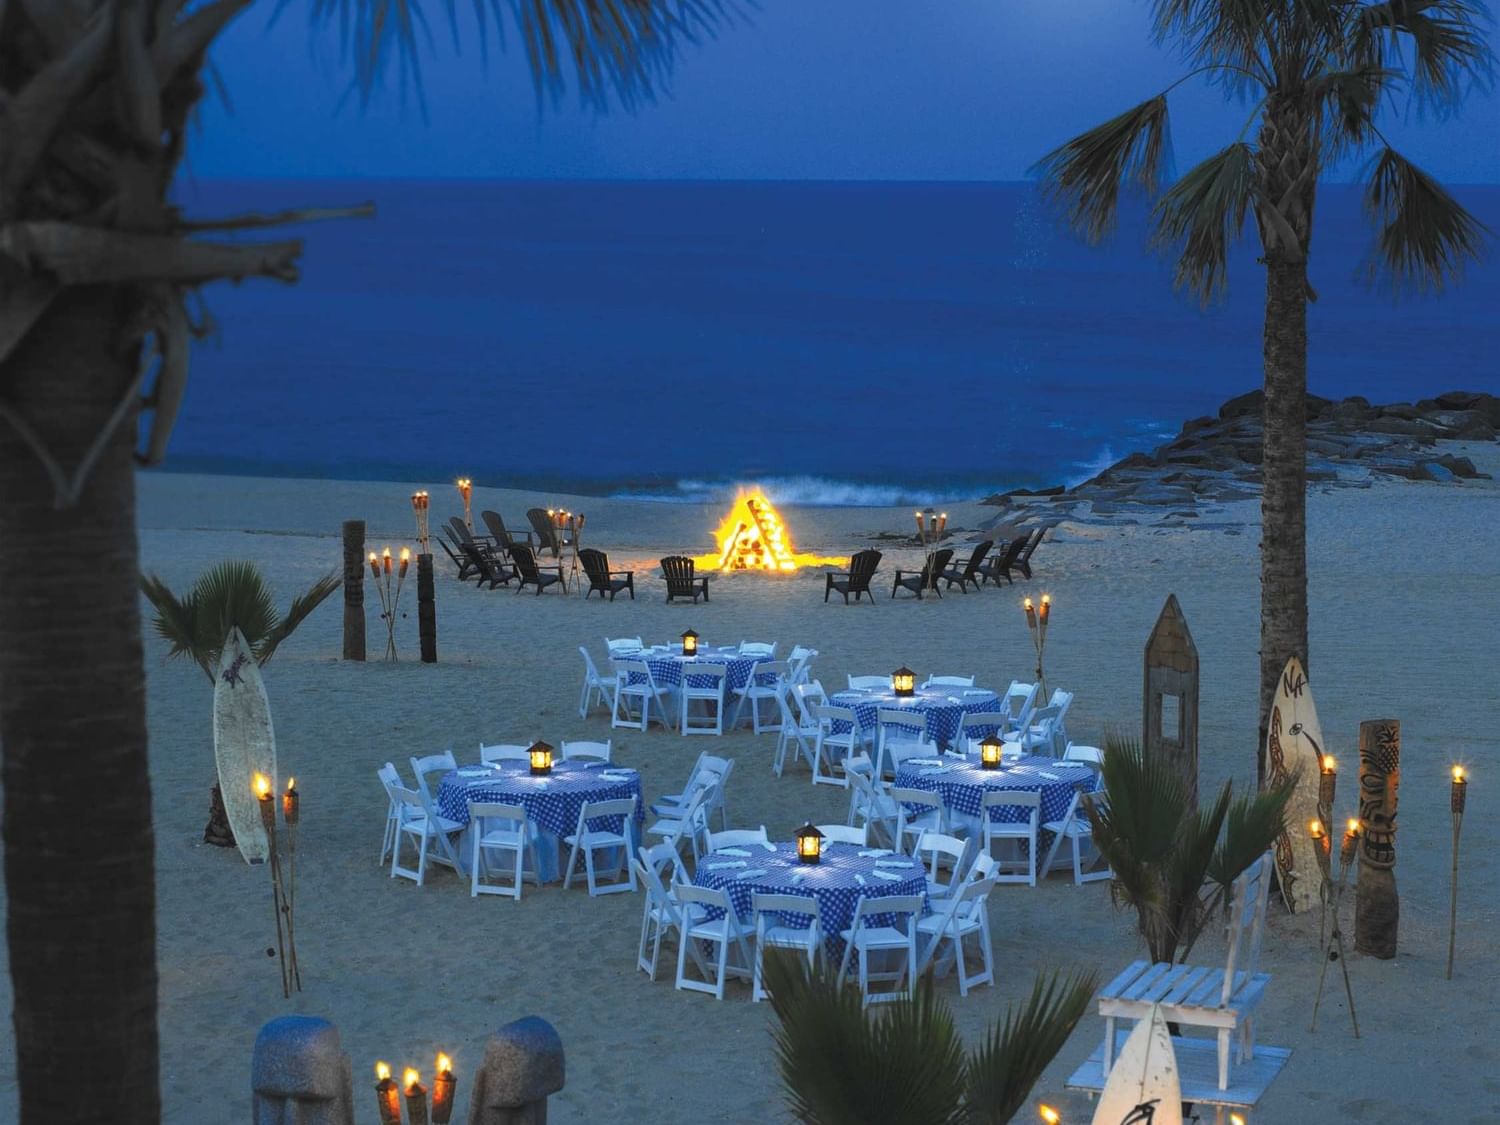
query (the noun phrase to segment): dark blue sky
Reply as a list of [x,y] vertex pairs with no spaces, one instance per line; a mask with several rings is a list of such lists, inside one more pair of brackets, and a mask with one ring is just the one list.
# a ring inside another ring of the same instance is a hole
[[[303,16],[311,0],[293,0],[279,23],[269,31],[265,4],[244,15],[216,49],[215,60],[234,102],[230,113],[216,100],[204,110],[206,129],[192,144],[192,170],[201,177],[434,177],[1012,180],[1059,141],[1149,96],[1183,71],[1175,59],[1149,43],[1145,0],[765,0],[754,20],[687,52],[670,96],[632,116],[616,111],[605,117],[567,105],[539,116],[522,57],[515,49],[482,67],[472,32],[460,57],[441,24],[424,64],[428,120],[392,88],[363,111],[352,101],[338,107],[349,81],[333,30],[312,36]],[[1387,134],[1409,155],[1449,182],[1500,182],[1500,98],[1476,95],[1457,122],[1394,121]],[[1185,85],[1172,103],[1178,167],[1185,167],[1238,133],[1245,111],[1202,85]],[[426,0],[436,21],[442,4]]]

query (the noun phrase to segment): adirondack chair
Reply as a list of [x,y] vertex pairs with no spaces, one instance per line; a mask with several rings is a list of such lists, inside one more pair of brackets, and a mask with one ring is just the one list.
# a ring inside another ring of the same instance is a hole
[[[516,535],[507,529],[501,516],[498,512],[491,510],[483,510],[480,514],[481,519],[500,550],[507,552],[517,541]],[[524,544],[531,547],[533,540],[532,532],[528,531],[523,533],[525,537]]]
[[473,574],[477,575],[477,585],[492,590],[501,585],[507,585],[517,574],[516,568],[499,557],[490,553],[475,541],[471,540],[461,546],[464,557],[471,566]]
[[579,553],[579,559],[589,583],[589,589],[586,593],[586,598],[596,591],[600,593],[602,601],[606,593],[612,602],[619,591],[626,590],[634,601],[633,572],[628,570],[610,570],[606,553],[592,548],[584,548]]
[[518,594],[528,585],[535,586],[538,596],[550,585],[561,584],[565,593],[566,589],[563,567],[561,563],[549,564],[544,568],[537,563],[535,556],[529,547],[519,544],[512,546],[511,555],[520,583],[517,589]]
[[997,585],[1002,577],[1009,584],[1013,584],[1011,570],[1016,566],[1016,561],[1030,540],[1030,534],[1021,534],[1008,541],[1003,541],[987,562],[982,563],[978,568],[978,572],[982,579],[991,580]]
[[1036,529],[1013,565],[1029,580],[1032,576],[1030,560],[1034,552],[1041,542],[1050,527],[1045,525]]
[[448,526],[455,540],[461,544],[473,543],[486,551],[491,551],[495,546],[489,536],[485,535],[476,536],[460,517],[454,516],[449,519]]
[[[436,537],[439,544],[458,568],[458,577],[460,581],[465,581],[475,573],[474,564],[465,556],[462,542],[446,525],[439,527],[443,535]],[[452,546],[448,545],[451,539]]]
[[1239,876],[1233,884],[1228,925],[1228,951],[1223,969],[1136,960],[1099,992],[1099,1011],[1106,1023],[1103,1072],[1107,1075],[1114,1060],[1116,1020],[1149,1018],[1153,1004],[1160,1004],[1164,1019],[1181,1026],[1211,1028],[1217,1037],[1218,1089],[1229,1089],[1231,1040],[1238,1039],[1237,1061],[1243,1063],[1254,1058],[1254,1011],[1264,994],[1271,975],[1256,971],[1264,927],[1272,860],[1269,852]]
[[554,558],[558,558],[565,543],[565,533],[554,525],[551,516],[543,508],[532,508],[527,511],[527,517],[537,537],[537,551],[551,551]]
[[894,598],[899,589],[904,588],[912,590],[920,600],[923,589],[930,589],[941,598],[941,592],[937,585],[937,581],[949,564],[954,552],[949,548],[943,548],[933,553],[921,572],[897,569],[891,597]]
[[979,567],[993,545],[993,540],[985,540],[975,547],[968,560],[963,566],[950,566],[944,569],[940,576],[946,583],[949,590],[956,581],[960,585],[961,591],[967,593],[967,585],[972,581],[978,592],[982,580],[978,573]]
[[667,596],[665,600],[669,603],[678,597],[690,597],[696,605],[700,597],[706,602],[709,600],[708,581],[710,576],[696,576],[694,560],[685,556],[668,556],[660,560],[662,572],[667,584]]
[[873,605],[874,600],[870,585],[883,554],[874,548],[857,552],[851,559],[848,571],[833,571],[826,576],[825,604],[833,591],[841,592],[847,605],[852,593],[856,603],[862,594],[868,597]]

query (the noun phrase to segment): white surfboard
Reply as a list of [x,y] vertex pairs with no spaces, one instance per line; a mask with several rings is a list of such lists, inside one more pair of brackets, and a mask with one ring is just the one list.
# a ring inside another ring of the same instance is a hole
[[269,845],[252,785],[253,775],[258,772],[271,779],[272,793],[276,792],[276,764],[274,735],[267,695],[251,648],[238,628],[234,628],[226,639],[217,668],[214,698],[214,745],[219,780],[226,814],[240,852],[248,864],[264,863],[269,854]]
[[1093,1125],[1139,1125],[1148,1121],[1153,1125],[1183,1125],[1180,1077],[1168,1029],[1158,1005],[1153,1005],[1149,1018],[1139,1020],[1128,1037],[1107,1078],[1092,1120]]
[[1298,781],[1286,810],[1286,832],[1277,840],[1274,851],[1279,885],[1288,910],[1294,914],[1319,908],[1322,877],[1314,844],[1306,828],[1316,816],[1323,738],[1306,674],[1296,656],[1286,663],[1272,702],[1268,726],[1266,755],[1268,780],[1274,784],[1298,773]]

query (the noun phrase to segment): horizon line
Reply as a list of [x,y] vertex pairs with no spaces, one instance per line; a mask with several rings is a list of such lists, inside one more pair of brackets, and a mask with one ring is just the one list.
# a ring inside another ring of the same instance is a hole
[[[725,184],[869,185],[876,186],[902,185],[921,186],[947,185],[962,186],[1034,186],[1041,183],[1039,179],[891,178],[818,177],[616,177],[589,175],[565,176],[531,176],[354,174],[264,175],[235,174],[207,175],[184,172],[178,180],[184,183],[277,183],[342,182],[566,184],[581,183],[633,184]],[[1444,181],[1444,186],[1452,188],[1477,187],[1500,187],[1500,181],[1454,181]],[[1363,182],[1356,179],[1320,179],[1317,183],[1333,186],[1355,186]]]

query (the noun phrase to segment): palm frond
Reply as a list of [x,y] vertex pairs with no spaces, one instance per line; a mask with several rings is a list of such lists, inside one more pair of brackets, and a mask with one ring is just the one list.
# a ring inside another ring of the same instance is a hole
[[1323,108],[1324,134],[1329,144],[1330,161],[1368,144],[1376,135],[1374,120],[1382,95],[1402,82],[1403,78],[1399,72],[1388,70],[1372,62],[1364,62],[1345,70],[1330,71],[1319,75],[1308,84],[1309,97]]
[[1285,830],[1286,810],[1296,784],[1296,778],[1287,778],[1282,783],[1235,800],[1228,810],[1224,835],[1207,870],[1208,878],[1227,893],[1233,881],[1275,845],[1275,841]]
[[858,989],[838,986],[835,972],[825,967],[810,968],[802,957],[779,950],[767,950],[764,973],[777,1023],[773,1033],[779,1068],[794,1118],[810,1125],[878,1125],[901,1122],[947,1125],[958,1120],[963,1090],[964,1053],[947,1010],[935,1000],[928,982],[919,983],[916,999],[893,1003],[876,1024],[863,1011]]
[[212,623],[212,663],[216,661],[224,639],[232,628],[238,627],[252,650],[265,639],[276,624],[276,614],[271,594],[259,571],[252,563],[232,560],[221,563],[202,574],[193,590],[198,601],[200,617],[206,623]]
[[[502,50],[510,33],[521,43],[539,99],[556,102],[571,84],[584,103],[602,109],[612,99],[629,110],[653,99],[668,83],[675,61],[685,47],[743,16],[746,6],[739,0],[469,0],[482,52],[488,54],[491,36]],[[459,38],[459,0],[313,0],[310,17],[315,28],[337,23],[345,58],[353,65],[355,86],[365,98],[379,86],[392,63],[396,66],[403,90],[420,89],[422,53],[431,45],[426,25],[427,9],[440,3],[456,45]],[[275,13],[279,16],[291,0],[280,0]]]
[[1267,12],[1264,0],[1154,0],[1152,7],[1153,30],[1158,42],[1180,40],[1185,58],[1196,64],[1227,63],[1266,79]]
[[1169,923],[1156,935],[1159,944],[1153,951],[1154,960],[1171,962],[1194,942],[1206,918],[1202,895],[1231,799],[1231,785],[1226,782],[1212,805],[1202,808],[1183,822],[1176,847],[1164,866],[1162,876],[1169,908]]
[[142,574],[140,580],[141,591],[155,610],[153,626],[158,634],[170,644],[168,659],[187,655],[200,666],[212,683],[214,671],[201,647],[200,638],[202,631],[199,620],[196,592],[191,592],[184,598],[178,598],[162,579],[153,574]]
[[1012,1120],[1053,1058],[1061,1049],[1088,1008],[1099,981],[1094,972],[1076,972],[1064,977],[1057,973],[1037,977],[1029,998],[1022,1004],[1010,1004],[1003,1019],[993,1027],[983,1043],[973,1051],[966,1072],[966,1120],[977,1125],[1001,1125]]
[[286,613],[274,623],[262,640],[253,646],[257,663],[262,666],[269,662],[280,643],[293,633],[306,617],[341,586],[341,579],[339,575],[331,573],[320,578],[303,594],[293,599]]
[[1372,281],[1387,274],[1396,288],[1440,291],[1448,281],[1461,277],[1464,265],[1481,259],[1489,229],[1447,192],[1435,179],[1387,146],[1372,162],[1365,193],[1365,209],[1377,228],[1376,245],[1365,270]]
[[1424,103],[1443,108],[1455,104],[1471,85],[1487,85],[1492,77],[1494,59],[1481,25],[1490,19],[1485,5],[1468,0],[1387,0],[1356,8],[1351,37],[1356,57],[1383,66],[1391,54],[1403,55],[1406,48],[1411,52],[1410,74],[1414,91]]
[[1169,123],[1166,96],[1161,94],[1072,139],[1043,157],[1031,171],[1042,178],[1045,195],[1063,210],[1071,226],[1090,241],[1097,242],[1107,235],[1116,223],[1121,187],[1135,185],[1154,197],[1167,174],[1170,161]]
[[1240,238],[1251,197],[1253,181],[1253,151],[1247,143],[1236,142],[1189,170],[1158,201],[1152,213],[1157,227],[1152,241],[1158,248],[1176,250],[1175,284],[1194,293],[1205,306],[1227,288],[1227,259],[1230,246]]

